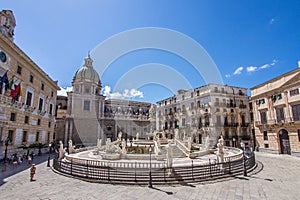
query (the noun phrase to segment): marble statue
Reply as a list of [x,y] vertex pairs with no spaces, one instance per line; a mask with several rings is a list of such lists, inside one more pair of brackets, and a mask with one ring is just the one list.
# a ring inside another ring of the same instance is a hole
[[121,141],[122,139],[122,134],[121,130],[118,134],[118,140]]
[[121,146],[122,144],[122,153],[125,154],[127,153],[126,148],[126,142],[124,138],[123,138],[122,142]]
[[65,152],[65,150],[63,146],[63,145],[62,141],[59,141],[60,148],[59,149],[59,160],[62,160],[64,158],[66,150]]
[[224,161],[224,144],[223,146],[224,141],[222,135],[218,141],[217,148],[217,155],[218,161],[219,163],[223,163]]
[[72,140],[70,139],[68,143],[69,147],[69,154],[74,153],[74,148]]
[[139,132],[137,132],[136,135],[136,141],[140,140],[139,139]]
[[172,172],[173,158],[173,153],[171,145],[171,141],[169,141],[166,147],[167,151],[167,167],[169,168],[168,171],[168,176],[171,176]]
[[188,150],[191,151],[192,147],[192,141],[191,137],[188,137]]
[[100,137],[97,141],[97,147],[99,151],[102,147],[102,139]]
[[106,150],[105,148],[106,153],[121,153],[122,151],[120,147],[116,145],[115,145],[111,142],[111,138],[107,138],[106,145]]
[[209,136],[207,136],[205,142],[205,146],[206,150],[209,150],[209,145],[210,147],[209,140]]

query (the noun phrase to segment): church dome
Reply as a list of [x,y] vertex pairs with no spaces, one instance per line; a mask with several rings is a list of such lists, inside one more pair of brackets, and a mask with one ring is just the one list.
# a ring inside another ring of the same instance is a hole
[[82,81],[95,83],[96,84],[101,84],[100,81],[98,73],[94,69],[92,65],[93,61],[90,57],[90,55],[89,54],[87,58],[85,58],[85,62],[83,66],[82,65],[75,74],[74,78],[73,79],[74,82],[82,82]]

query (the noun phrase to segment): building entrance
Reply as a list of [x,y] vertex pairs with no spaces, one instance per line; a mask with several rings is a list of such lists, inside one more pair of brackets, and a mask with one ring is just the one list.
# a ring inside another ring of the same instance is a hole
[[287,130],[283,129],[282,128],[279,132],[280,148],[280,153],[283,154],[291,154],[290,146],[289,137]]

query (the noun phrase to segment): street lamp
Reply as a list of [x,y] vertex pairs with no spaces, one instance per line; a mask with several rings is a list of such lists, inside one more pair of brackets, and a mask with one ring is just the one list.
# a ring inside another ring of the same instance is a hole
[[235,144],[236,140],[234,136],[232,139],[233,143],[233,147],[237,146]]
[[149,175],[149,181],[148,186],[149,188],[153,188],[152,183],[151,167],[151,157],[152,149],[151,144],[149,148],[150,160]]
[[7,160],[7,148],[9,144],[10,141],[11,143],[11,140],[8,136],[7,139],[5,141],[5,149],[4,162],[8,161]]
[[48,156],[47,167],[50,167],[50,155],[51,147],[51,143],[49,143],[49,151]]
[[243,151],[243,175],[246,176],[247,176],[246,162],[245,151],[245,145],[242,141],[240,144]]

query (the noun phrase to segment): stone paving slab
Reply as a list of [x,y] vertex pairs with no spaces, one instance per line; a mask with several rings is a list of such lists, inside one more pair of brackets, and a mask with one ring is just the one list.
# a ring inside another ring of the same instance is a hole
[[6,200],[15,199],[51,199],[55,200],[80,199],[84,200],[89,199],[144,199],[158,200],[179,199],[177,200],[192,199],[231,199],[246,199],[300,199],[300,158],[286,155],[276,155],[257,152],[256,156],[258,161],[258,168],[251,172],[248,177],[239,176],[237,177],[196,184],[156,186],[152,189],[142,186],[111,185],[107,184],[91,183],[67,177],[57,174],[50,169],[46,167],[46,162],[37,165],[36,182],[29,182],[29,170],[22,171],[5,179],[5,183],[0,186],[0,199]]

